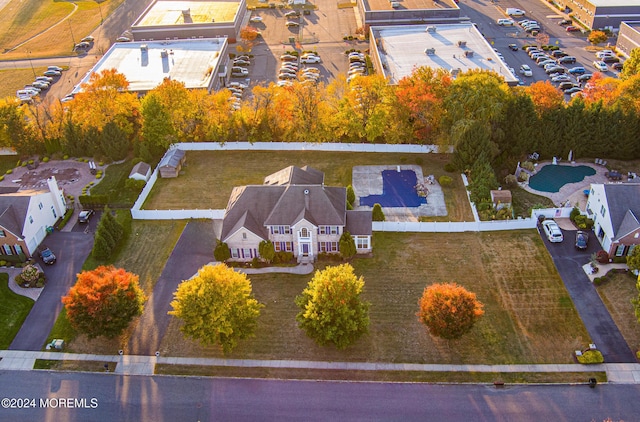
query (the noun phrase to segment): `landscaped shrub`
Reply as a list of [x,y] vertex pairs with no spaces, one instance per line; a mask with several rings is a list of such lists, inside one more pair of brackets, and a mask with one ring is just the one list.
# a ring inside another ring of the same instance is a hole
[[576,226],[580,229],[585,229],[589,230],[593,228],[594,222],[593,220],[583,215],[578,215],[577,217],[576,215],[574,222]]
[[6,174],[12,174],[13,173],[12,169],[8,169],[6,172]]
[[292,252],[288,252],[280,251],[281,252],[276,252],[273,261],[273,263],[278,264],[282,264],[289,263],[294,260],[294,256]]
[[69,156],[65,154],[63,157],[63,160],[65,160],[69,159]]
[[446,175],[441,175],[438,180],[439,184],[443,187],[448,187],[452,184],[453,180],[452,178]]
[[607,252],[603,250],[599,250],[596,254],[596,258],[597,262],[601,264],[605,264],[609,263],[609,256]]
[[446,163],[444,166],[444,170],[447,172],[451,173],[455,171],[455,166],[451,163]]
[[571,212],[570,215],[570,220],[573,222],[575,222],[575,218],[580,215],[580,210],[576,207],[574,207]]
[[379,203],[375,203],[373,207],[372,214],[372,220],[375,221],[385,221],[385,216],[381,206]]
[[521,168],[531,171],[534,171],[535,169],[535,167],[533,163],[528,161],[524,161],[526,162],[521,163]]
[[49,162],[50,158],[48,157],[44,157],[42,160],[43,163],[45,163]]
[[224,262],[230,258],[231,258],[231,254],[227,244],[218,240],[214,249],[214,258],[219,262]]
[[589,350],[581,354],[583,355],[577,357],[578,362],[582,364],[599,364],[604,362],[604,358],[601,352],[597,350]]
[[510,174],[506,176],[504,180],[504,183],[506,187],[514,187],[516,186],[518,181],[516,176],[512,174]]
[[346,189],[346,195],[347,203],[353,206],[355,204],[356,196],[353,188],[352,185],[348,185]]

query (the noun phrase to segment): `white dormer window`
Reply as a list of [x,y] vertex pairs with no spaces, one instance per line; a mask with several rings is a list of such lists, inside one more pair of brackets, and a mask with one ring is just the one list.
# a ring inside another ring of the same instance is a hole
[[305,227],[303,227],[300,231],[300,237],[303,238],[309,238],[310,236],[309,230]]
[[247,239],[247,235],[246,232],[243,232],[242,235],[242,239],[245,240]]

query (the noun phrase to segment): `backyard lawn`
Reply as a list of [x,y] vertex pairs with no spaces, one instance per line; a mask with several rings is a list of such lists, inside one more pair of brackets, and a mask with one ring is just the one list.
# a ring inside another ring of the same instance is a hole
[[[374,233],[374,258],[353,260],[356,273],[363,276],[365,281],[365,298],[372,303],[370,333],[344,351],[318,346],[296,327],[294,299],[303,289],[312,276],[277,275],[249,275],[256,298],[266,305],[262,312],[255,337],[241,342],[229,358],[270,359],[293,359],[327,361],[352,361],[471,364],[572,363],[571,352],[589,343],[589,337],[537,232],[532,231],[438,234],[403,233]],[[449,281],[457,282],[476,294],[485,305],[485,315],[472,331],[458,341],[448,341],[432,338],[416,318],[417,302],[427,284]],[[218,347],[205,347],[184,338],[179,330],[179,321],[173,319],[160,351],[164,356],[193,356],[222,357]]]
[[18,332],[31,309],[34,303],[32,299],[22,296],[16,294],[9,289],[8,284],[10,281],[7,273],[0,273],[0,321],[3,321],[0,325],[0,349],[7,349]]
[[[352,167],[362,165],[381,165],[420,164],[424,175],[434,174],[436,178],[446,173],[443,168],[450,156],[443,154],[366,153],[325,152],[309,151],[232,151],[186,151],[186,165],[178,178],[172,179],[158,179],[143,208],[148,209],[224,209],[227,205],[233,187],[251,184],[262,184],[265,176],[291,165],[301,167],[308,165],[325,172],[325,185],[330,186],[346,186],[352,183]],[[448,214],[444,221],[474,221],[464,188],[458,175],[449,174],[455,182],[452,186],[445,189],[445,198]]]
[[634,275],[611,272],[607,276],[607,281],[597,287],[597,290],[601,298],[607,307],[613,319],[630,348],[634,353],[640,351],[640,325],[634,311],[634,307],[631,302],[632,299],[638,298],[638,291],[636,287],[636,279]]

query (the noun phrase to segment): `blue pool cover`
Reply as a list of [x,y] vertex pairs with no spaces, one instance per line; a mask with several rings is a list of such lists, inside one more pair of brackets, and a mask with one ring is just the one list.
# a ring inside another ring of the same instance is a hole
[[570,183],[574,183],[582,181],[586,176],[590,176],[596,174],[596,170],[589,166],[574,166],[552,165],[546,165],[537,173],[530,178],[529,185],[532,189],[545,192],[558,192],[563,185]]
[[417,183],[416,173],[412,170],[402,170],[399,172],[395,170],[385,170],[382,172],[383,186],[383,191],[382,195],[371,195],[360,198],[360,205],[372,207],[375,203],[379,203],[383,207],[417,207],[427,203],[427,199],[418,195],[415,187]]

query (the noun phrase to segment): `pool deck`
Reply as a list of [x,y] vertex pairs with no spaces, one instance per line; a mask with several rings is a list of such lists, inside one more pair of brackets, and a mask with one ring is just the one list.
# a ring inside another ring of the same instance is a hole
[[[520,184],[526,191],[549,198],[553,201],[556,206],[575,205],[583,211],[585,210],[587,198],[583,191],[590,188],[591,183],[599,184],[612,183],[606,176],[607,168],[601,165],[584,162],[568,162],[562,161],[557,165],[572,166],[587,166],[591,167],[596,171],[596,175],[586,176],[581,182],[565,184],[558,192],[553,193],[540,191],[533,189],[526,183]],[[537,163],[536,172],[547,165],[553,165],[550,161]]]

